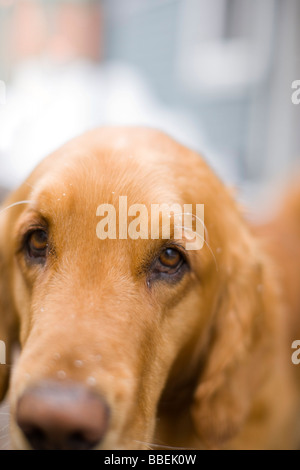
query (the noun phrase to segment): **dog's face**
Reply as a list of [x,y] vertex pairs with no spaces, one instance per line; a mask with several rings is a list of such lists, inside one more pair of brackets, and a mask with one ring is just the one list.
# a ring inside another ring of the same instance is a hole
[[[220,306],[230,294],[220,287],[238,272],[238,250],[250,251],[246,230],[239,228],[239,248],[235,242],[239,216],[226,191],[199,157],[155,131],[108,129],[88,134],[66,146],[44,161],[5,205],[20,203],[1,213],[0,234],[1,293],[0,306],[0,332],[8,347],[19,331],[21,355],[12,375],[11,387],[12,435],[14,446],[20,448],[80,448],[126,449],[143,448],[153,440],[161,398],[168,387],[177,390],[192,382],[194,386],[204,369],[208,375],[222,370],[222,362],[233,346],[223,344],[222,358],[212,351],[211,326]],[[169,239],[132,238],[99,239],[97,210],[100,204],[110,204],[116,208],[116,234],[121,229],[125,219],[120,220],[120,196],[126,196],[128,205],[143,204],[151,215],[151,204],[205,204],[205,223],[209,238],[201,250],[187,251],[184,233],[182,239],[172,239],[173,227]],[[232,299],[232,306],[225,304],[230,316],[222,316],[223,326],[231,325],[226,337],[237,333],[232,320],[236,306]],[[200,413],[196,394],[188,410],[197,422]],[[235,428],[235,424],[225,422],[218,430],[219,435]],[[2,393],[5,389],[7,368],[1,367]],[[244,406],[237,406],[236,421],[242,419]],[[217,328],[213,336],[221,341],[222,332]],[[210,347],[210,361],[205,357]],[[245,317],[243,328],[249,323]],[[77,416],[74,423],[69,416]]]

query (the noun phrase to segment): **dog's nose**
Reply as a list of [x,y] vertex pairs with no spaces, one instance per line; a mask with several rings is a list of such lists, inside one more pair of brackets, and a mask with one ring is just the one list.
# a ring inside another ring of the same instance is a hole
[[64,383],[53,381],[47,381],[29,389],[22,395],[17,404],[17,422],[33,449],[38,450],[88,450],[98,445],[103,439],[108,428],[109,416],[109,409],[104,400],[90,390],[77,383]]

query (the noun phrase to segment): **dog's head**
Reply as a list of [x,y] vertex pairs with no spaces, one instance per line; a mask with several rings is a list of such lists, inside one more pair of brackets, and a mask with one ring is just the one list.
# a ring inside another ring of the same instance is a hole
[[[263,274],[254,244],[230,195],[199,156],[156,131],[136,129],[102,129],[76,139],[42,162],[20,189],[13,194],[2,209],[0,217],[0,338],[6,345],[9,365],[11,345],[16,339],[20,342],[21,355],[12,375],[10,392],[13,442],[17,448],[100,448],[111,449],[142,448],[153,439],[159,413],[165,416],[163,399],[171,401],[183,391],[184,413],[189,414],[198,438],[215,444],[233,436],[244,422],[250,407],[251,386],[244,379],[249,367],[263,316],[263,295],[256,290],[263,284]],[[193,216],[179,219],[182,214],[170,214],[170,235],[164,238],[162,228],[155,232],[151,212],[155,204],[175,204],[192,209]],[[188,235],[185,226],[180,237],[175,237],[176,228],[198,218],[205,231],[198,249],[187,249]],[[10,367],[3,364],[0,368],[0,392],[3,397],[7,386]],[[196,205],[204,205],[205,217],[195,213]]]

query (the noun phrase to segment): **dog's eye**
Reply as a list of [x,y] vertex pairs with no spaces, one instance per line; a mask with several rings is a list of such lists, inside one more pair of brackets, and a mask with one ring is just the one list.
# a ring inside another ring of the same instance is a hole
[[39,229],[41,230],[36,230],[29,233],[26,239],[25,248],[27,256],[32,260],[38,262],[43,263],[47,255],[49,245],[48,240],[48,235],[46,231]]
[[183,262],[183,258],[180,252],[179,251],[172,248],[168,248],[162,252],[159,258],[159,261],[162,267],[167,271],[173,270],[177,270]]
[[157,280],[161,280],[169,282],[179,282],[189,268],[186,258],[182,252],[181,254],[181,250],[173,247],[168,247],[160,253],[152,265],[150,271],[147,283],[149,287],[152,282]]

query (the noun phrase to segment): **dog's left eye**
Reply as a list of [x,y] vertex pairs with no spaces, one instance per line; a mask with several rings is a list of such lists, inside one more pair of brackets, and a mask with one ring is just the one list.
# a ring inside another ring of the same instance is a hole
[[168,248],[162,252],[159,258],[159,261],[163,269],[163,270],[170,271],[176,270],[181,265],[183,261],[183,257],[179,251],[172,248]]
[[48,235],[45,230],[39,229],[40,230],[35,230],[29,233],[26,238],[25,247],[26,253],[29,259],[35,262],[42,264],[44,263],[48,252],[49,243],[48,242]]

